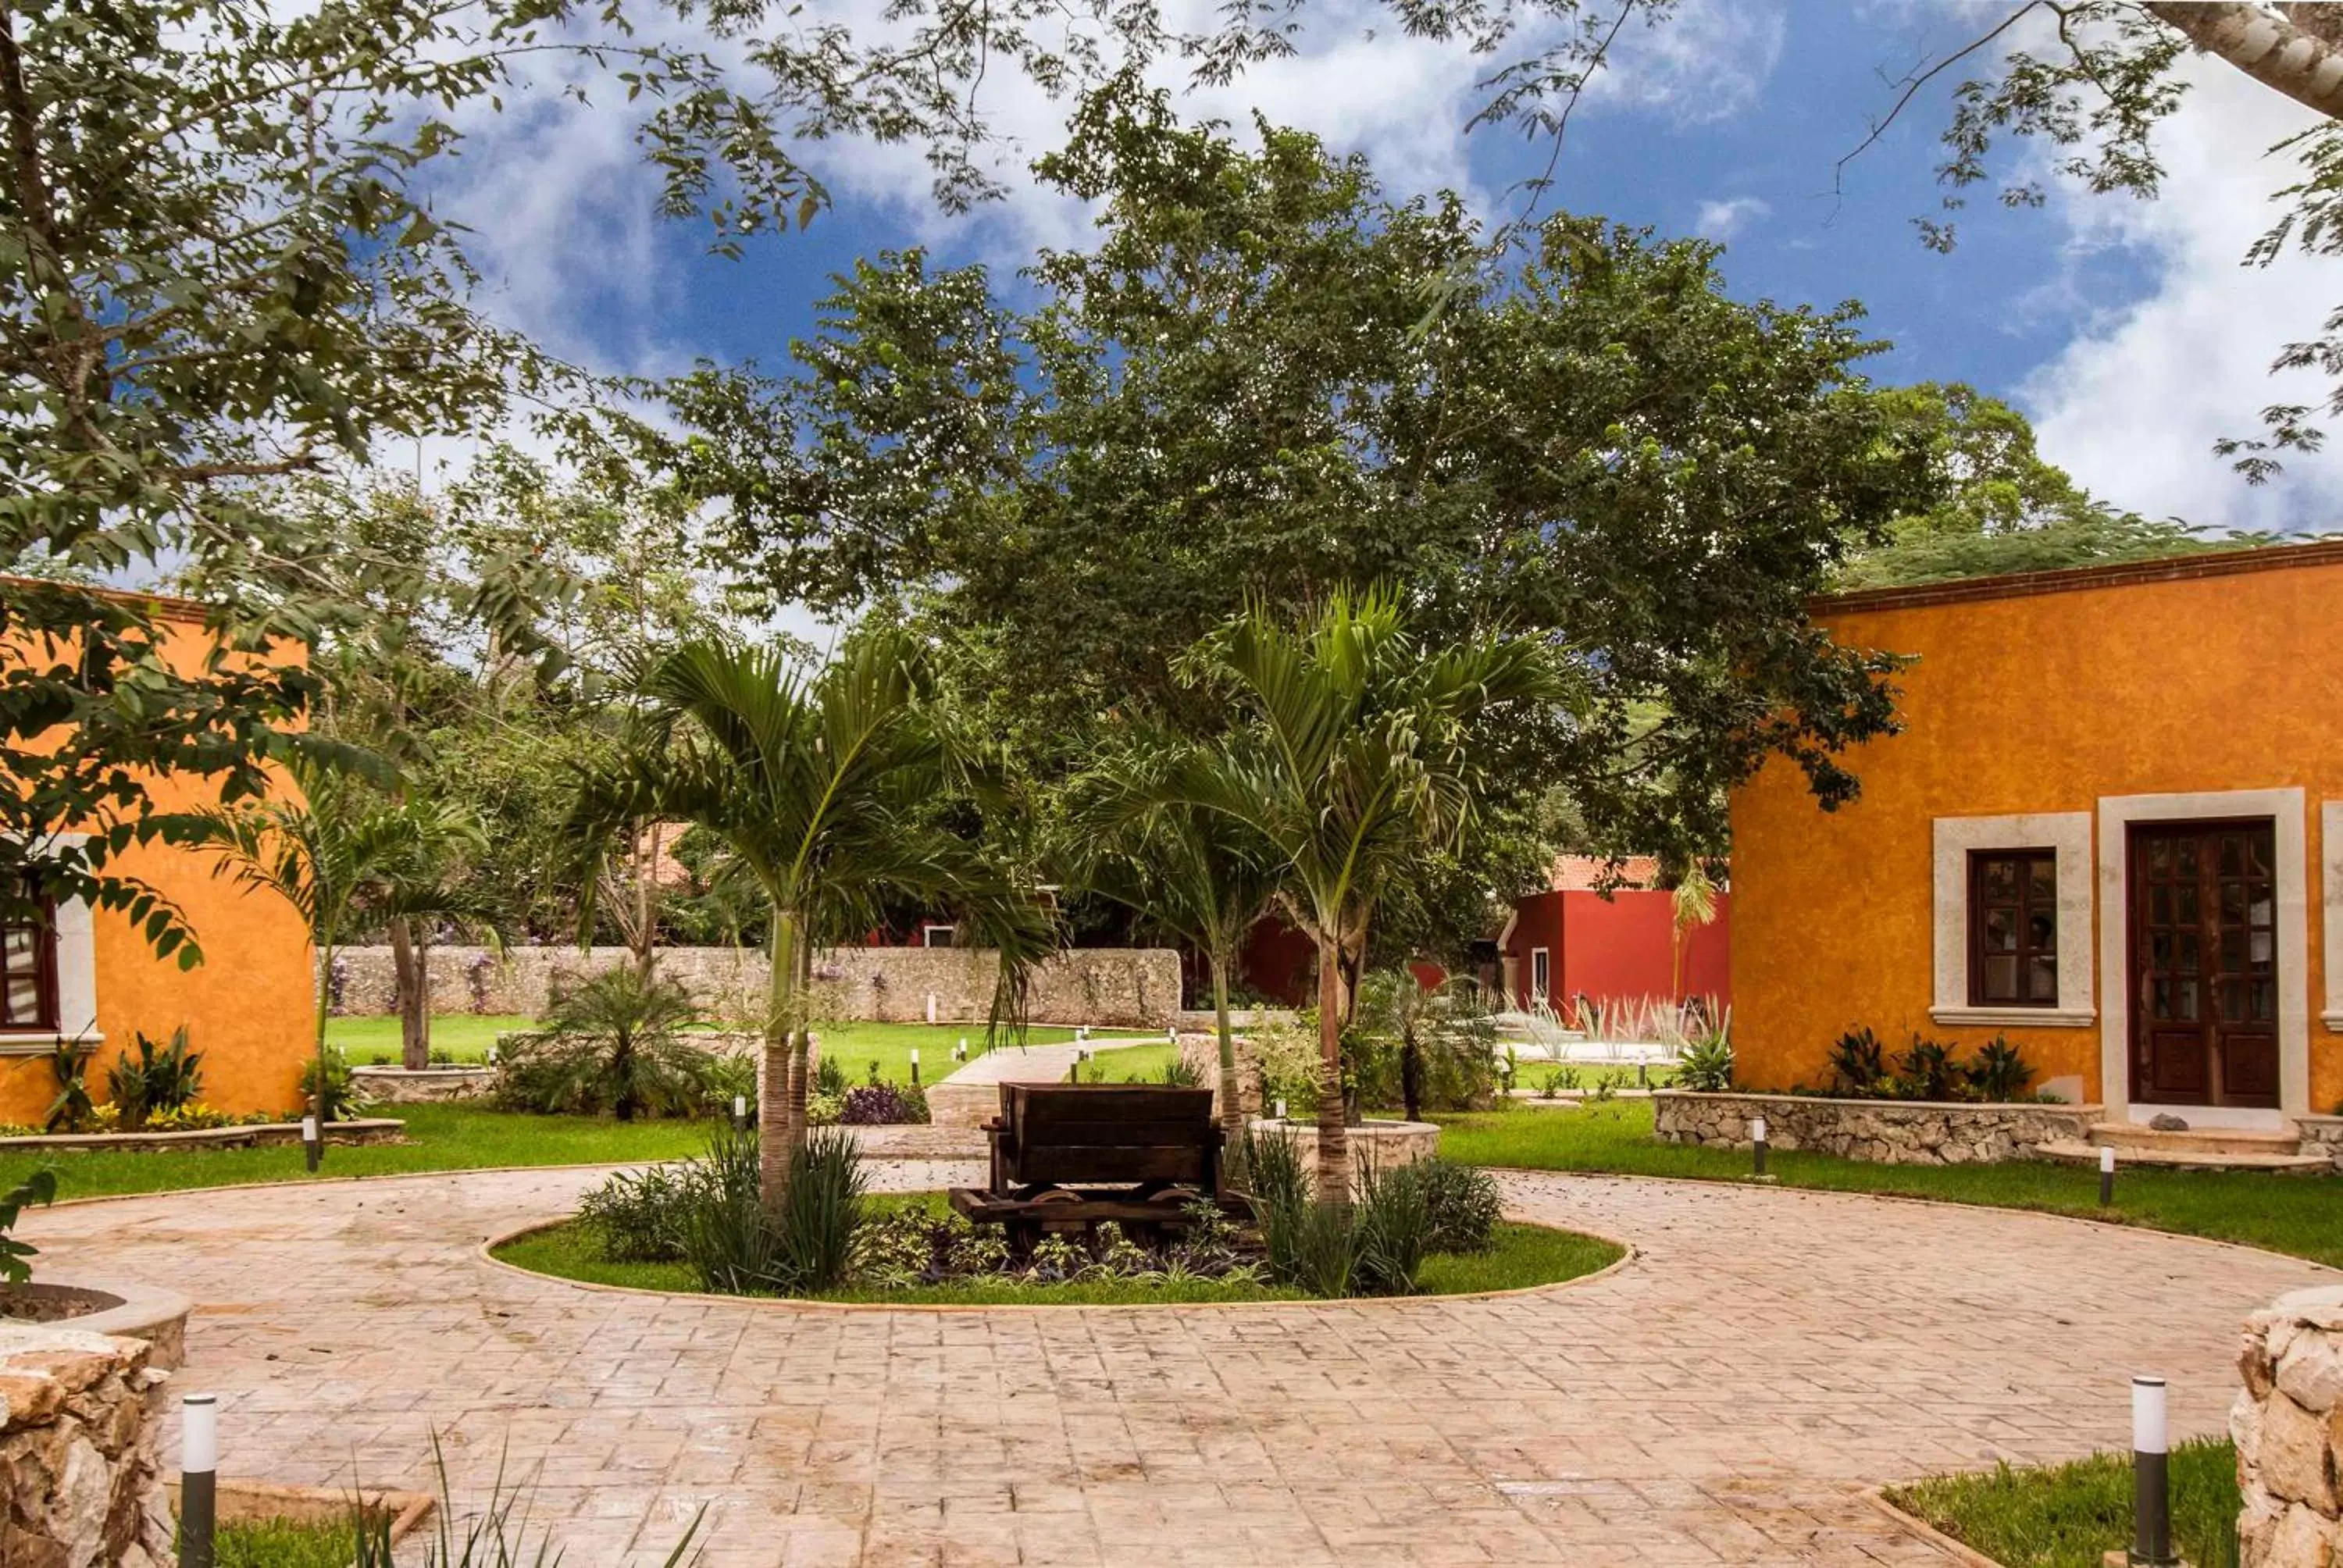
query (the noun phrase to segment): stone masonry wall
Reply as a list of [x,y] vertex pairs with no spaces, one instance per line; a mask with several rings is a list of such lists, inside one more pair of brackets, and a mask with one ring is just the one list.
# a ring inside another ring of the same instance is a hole
[[2035,1144],[2082,1139],[2098,1117],[2098,1108],[2048,1104],[1979,1104],[1843,1100],[1786,1095],[1662,1091],[1654,1096],[1656,1136],[1663,1141],[1729,1149],[1748,1149],[1752,1118],[1765,1116],[1772,1148],[1803,1150],[1884,1162],[1945,1164],[1997,1161],[2029,1157]]
[[[840,948],[817,954],[814,1015],[834,1020],[924,1021],[930,994],[940,1020],[978,1020],[988,1015],[1000,965],[990,950],[947,948]],[[1181,1004],[1179,955],[1171,950],[1077,950],[1059,953],[1038,969],[1030,990],[1030,1017],[1035,1022],[1161,1030],[1171,1024]],[[630,960],[625,948],[514,948],[498,954],[479,947],[444,946],[430,950],[428,960],[435,1010],[541,1016],[556,978],[588,974]],[[711,947],[672,947],[659,950],[659,969],[689,988],[702,1008],[721,1018],[754,1018],[762,1011],[767,961],[762,951]],[[387,947],[353,947],[337,954],[337,1014],[385,1015],[393,1010],[393,966]]]
[[2230,1416],[2243,1498],[2239,1524],[2242,1568],[2322,1568],[2343,1562],[2343,1287],[2326,1287],[2292,1293],[2247,1320],[2238,1359],[2243,1385]]
[[6,1413],[0,1424],[0,1492],[6,1506],[0,1517],[0,1562],[11,1568],[152,1568],[173,1562],[172,1528],[156,1450],[156,1389],[166,1375],[150,1368],[148,1342],[51,1325],[0,1325],[0,1397]]
[[2296,1129],[2300,1135],[2302,1153],[2327,1153],[2339,1171],[2343,1171],[2343,1116],[2314,1116],[2297,1117]]

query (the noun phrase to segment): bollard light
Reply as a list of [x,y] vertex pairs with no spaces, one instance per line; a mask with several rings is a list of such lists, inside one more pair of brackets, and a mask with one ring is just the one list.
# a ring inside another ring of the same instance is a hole
[[2099,1151],[2099,1192],[2098,1201],[2101,1206],[2109,1206],[2113,1202],[2116,1169],[2116,1151],[2112,1146],[2102,1146]]
[[1750,1127],[1753,1142],[1754,1175],[1761,1178],[1766,1175],[1768,1146],[1766,1121],[1762,1115],[1752,1120]]
[[321,1144],[317,1118],[314,1114],[304,1116],[301,1124],[301,1137],[304,1147],[306,1168],[310,1173],[318,1171],[321,1161]]
[[747,1124],[747,1102],[745,1095],[735,1094],[732,1102],[733,1121],[736,1130],[744,1130]]
[[217,1436],[216,1395],[188,1394],[183,1399],[179,1563],[182,1568],[216,1568]]
[[1179,1040],[1178,1030],[1176,1026],[1167,1028],[1167,1043],[1174,1047],[1178,1046]]
[[2167,1387],[2164,1378],[2136,1375],[2131,1382],[2135,1479],[2135,1539],[2127,1560],[2131,1568],[2176,1568],[2178,1562],[2171,1548],[2167,1423]]
[[920,1081],[920,1054],[918,1047],[911,1047],[910,1052],[910,1082],[914,1087],[919,1086]]
[[1638,1061],[1637,1066],[1637,1084],[1639,1089],[1648,1089],[1649,1085],[1648,1077],[1648,1064]]
[[1282,1122],[1287,1119],[1287,1101],[1282,1098],[1274,1101],[1274,1119]]

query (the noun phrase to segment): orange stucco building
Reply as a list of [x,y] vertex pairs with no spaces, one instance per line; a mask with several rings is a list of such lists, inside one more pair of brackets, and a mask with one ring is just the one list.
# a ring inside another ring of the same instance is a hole
[[[297,1081],[312,1030],[311,950],[305,924],[286,900],[216,874],[214,858],[156,844],[115,856],[111,869],[143,879],[176,903],[198,938],[205,961],[191,970],[156,956],[126,916],[74,903],[58,906],[45,928],[26,924],[0,929],[0,1122],[38,1123],[57,1091],[48,1059],[61,1038],[93,1047],[85,1081],[102,1104],[108,1066],[140,1030],[161,1044],[182,1024],[187,1028],[189,1049],[202,1052],[200,1101],[225,1111],[278,1112],[297,1107]],[[149,599],[192,665],[208,645],[199,606]],[[147,780],[156,809],[182,811],[216,801],[203,780],[191,776]]]
[[1850,594],[1817,601],[1815,613],[1837,641],[1911,658],[1897,679],[1902,731],[1851,752],[1861,797],[1833,813],[1817,809],[1795,766],[1773,762],[1733,799],[1736,1079],[1754,1089],[1825,1083],[1828,1048],[1843,1030],[1867,1024],[1894,1050],[1916,1032],[1971,1048],[2006,1033],[2053,1089],[2135,1121],[2174,1111],[2193,1125],[2279,1128],[2343,1101],[2343,643],[2334,629],[2343,598],[2343,544],[2313,545]]

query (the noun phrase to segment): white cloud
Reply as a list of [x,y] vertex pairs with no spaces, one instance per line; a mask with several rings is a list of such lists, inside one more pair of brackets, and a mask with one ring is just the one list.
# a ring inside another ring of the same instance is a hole
[[[2258,410],[2271,402],[2320,402],[2327,386],[2318,374],[2268,375],[2268,365],[2282,344],[2313,334],[2343,285],[2343,269],[2293,254],[2263,269],[2239,266],[2246,248],[2277,214],[2268,194],[2288,181],[2292,162],[2262,156],[2275,141],[2311,123],[2309,113],[2218,62],[2197,58],[2186,65],[2196,86],[2162,138],[2167,173],[2159,199],[2147,203],[2066,190],[2053,198],[2077,265],[2063,286],[2085,314],[2081,331],[2026,381],[2019,395],[2036,420],[2042,451],[2100,496],[2131,509],[2218,527],[2328,528],[2343,524],[2343,452],[2288,458],[2286,476],[2259,489],[2248,487],[2209,451],[2216,437],[2258,433]],[[2154,283],[2139,299],[2095,307],[2081,264],[2105,247],[2120,247],[2152,267]]]
[[1700,204],[1695,220],[1695,232],[1702,237],[1721,242],[1728,241],[1738,236],[1750,223],[1771,215],[1771,206],[1761,198],[1745,196],[1718,201],[1704,201]]

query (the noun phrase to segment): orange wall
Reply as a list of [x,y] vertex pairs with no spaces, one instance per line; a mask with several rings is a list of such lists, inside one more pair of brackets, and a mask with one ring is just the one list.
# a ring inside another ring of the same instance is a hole
[[[1917,1030],[1975,1046],[1996,1030],[1936,1026],[1931,1020],[1934,818],[2095,809],[2099,796],[2298,787],[2306,792],[2311,1110],[2332,1111],[2343,1097],[2343,1040],[2323,1026],[2320,802],[2343,796],[2343,654],[2333,628],[2343,596],[2343,553],[2315,547],[2290,567],[2147,580],[1896,608],[1823,602],[1816,613],[1838,642],[1917,656],[1898,678],[1904,732],[1852,751],[1845,760],[1863,780],[1861,799],[1832,814],[1818,810],[1795,766],[1773,762],[1733,799],[1734,991],[1738,1078],[1762,1088],[1818,1081],[1831,1040],[1852,1025],[1869,1024],[1894,1048]],[[2080,1073],[2089,1100],[2098,1099],[2100,1035],[2097,1029],[2008,1030],[2046,1078]]]
[[[305,925],[287,902],[269,892],[246,892],[232,877],[213,875],[214,858],[160,845],[126,851],[112,863],[125,874],[142,878],[176,903],[201,943],[205,962],[182,971],[176,957],[159,960],[126,917],[101,910],[93,912],[97,1029],[105,1038],[85,1074],[94,1100],[106,1101],[106,1069],[138,1030],[163,1044],[182,1023],[187,1027],[190,1049],[203,1053],[200,1100],[221,1110],[281,1111],[297,1107],[297,1081],[313,1030],[311,950]],[[41,1056],[0,1056],[0,1122],[38,1122],[56,1091],[45,1046]],[[216,801],[210,785],[193,777],[150,780],[151,796],[162,810],[186,809]],[[204,647],[200,625],[176,621],[173,628],[192,652]]]

